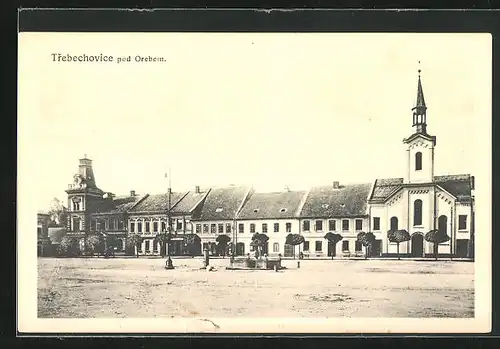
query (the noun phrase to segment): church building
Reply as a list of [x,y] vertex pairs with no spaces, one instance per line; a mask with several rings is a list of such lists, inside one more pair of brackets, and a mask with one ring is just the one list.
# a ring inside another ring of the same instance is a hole
[[438,245],[438,254],[442,256],[473,257],[474,225],[474,177],[469,174],[449,175],[435,175],[435,163],[436,137],[431,135],[427,131],[427,110],[419,69],[416,106],[412,109],[413,115],[412,123],[413,133],[403,140],[406,154],[406,170],[402,177],[398,178],[380,179],[375,180],[368,199],[368,211],[371,225],[370,230],[374,232],[382,232],[382,254],[388,256],[397,254],[397,244],[388,241],[387,232],[391,230],[395,231],[401,229],[407,230],[412,238],[408,241],[400,244],[399,248],[400,254],[415,257],[431,256],[434,252],[434,245],[424,239],[426,233],[435,229],[447,234],[451,240]]

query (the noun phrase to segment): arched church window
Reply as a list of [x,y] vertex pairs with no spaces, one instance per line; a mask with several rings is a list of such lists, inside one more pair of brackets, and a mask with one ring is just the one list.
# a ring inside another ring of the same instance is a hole
[[446,234],[447,232],[447,216],[445,215],[441,215],[438,219],[438,229],[440,233],[442,233]]
[[395,231],[398,230],[398,218],[396,217],[392,217],[390,220],[390,229],[391,231]]
[[420,225],[422,225],[422,201],[420,200],[415,200],[414,203],[414,224],[415,226]]
[[421,152],[417,152],[415,155],[415,170],[422,170],[422,154]]

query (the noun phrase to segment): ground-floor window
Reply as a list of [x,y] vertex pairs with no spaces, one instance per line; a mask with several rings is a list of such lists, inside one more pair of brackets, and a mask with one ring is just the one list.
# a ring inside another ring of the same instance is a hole
[[279,253],[279,243],[274,243],[273,246],[273,252],[277,253],[278,251]]
[[322,251],[322,241],[316,241],[315,246],[315,251],[318,252]]
[[303,250],[305,251],[309,251],[309,241],[304,241]]
[[362,251],[362,243],[358,241],[356,241],[355,244],[355,251]]
[[158,244],[153,241],[153,252],[156,253],[158,252]]
[[342,251],[349,251],[349,241],[342,241]]
[[151,241],[147,240],[145,242],[145,252],[148,253],[150,252],[150,242]]

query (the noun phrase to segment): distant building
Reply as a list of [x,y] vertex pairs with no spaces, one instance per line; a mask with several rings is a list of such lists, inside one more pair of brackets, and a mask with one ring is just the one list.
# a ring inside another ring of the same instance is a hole
[[[300,232],[305,238],[303,253],[307,255],[320,257],[331,256],[340,256],[344,253],[355,254],[356,252],[361,253],[363,249],[361,244],[357,240],[357,233],[369,231],[369,220],[367,200],[371,186],[370,184],[358,184],[342,185],[336,181],[330,186],[321,186],[312,188],[309,192],[300,213]],[[341,235],[343,239],[334,246],[323,237],[329,232]],[[376,234],[377,239],[371,251],[373,256],[379,256],[381,251],[382,236]]]
[[50,214],[43,212],[39,212],[37,215],[37,252],[38,256],[44,256],[48,255],[51,243],[49,237],[49,232]]

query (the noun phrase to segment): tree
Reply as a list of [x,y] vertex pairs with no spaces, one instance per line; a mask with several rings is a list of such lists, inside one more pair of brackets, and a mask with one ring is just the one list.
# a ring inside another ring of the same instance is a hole
[[200,237],[196,234],[185,234],[183,238],[183,243],[184,247],[192,257],[196,254],[196,248],[199,252],[199,248],[196,247],[200,245],[201,241]]
[[103,235],[99,234],[92,234],[88,236],[87,241],[87,245],[90,251],[92,256],[96,253],[102,253],[104,252],[105,242]]
[[169,232],[165,233],[163,233],[157,234],[154,240],[154,243],[159,243],[161,247],[160,252],[161,256],[164,257],[165,255],[169,255],[170,249],[170,244],[172,240],[173,236],[173,234]]
[[79,253],[79,247],[78,242],[79,241],[74,238],[68,236],[64,236],[61,240],[59,247],[59,251],[58,251],[61,255],[69,257],[78,255]]
[[[330,243],[333,245],[333,249],[335,250],[336,246],[337,243],[343,239],[343,238],[340,234],[328,232],[324,237]],[[333,259],[334,254],[332,252],[332,261]]]
[[136,248],[136,255],[137,259],[139,257],[138,252],[141,245],[143,241],[143,237],[141,235],[137,234],[133,234],[129,236],[127,241],[129,244],[130,245]]
[[218,247],[219,250],[222,254],[224,259],[225,256],[226,248],[231,239],[228,235],[224,234],[222,234],[217,236],[216,240]]
[[293,257],[295,260],[295,246],[299,245],[303,243],[304,243],[304,238],[302,235],[298,234],[288,234],[286,238],[285,244],[293,246]]
[[67,222],[67,210],[66,208],[59,199],[55,198],[53,198],[48,212],[50,216],[51,221],[48,226],[55,227],[65,227]]
[[442,232],[436,229],[432,229],[434,230],[430,230],[425,236],[424,239],[429,242],[434,244],[433,245],[434,249],[435,260],[437,260],[438,256],[438,247],[440,243],[442,243],[446,242],[450,240],[450,237],[445,233],[447,232]]
[[252,246],[257,249],[258,256],[261,256],[263,247],[268,242],[269,238],[266,234],[255,233],[252,237],[252,240],[250,244]]
[[400,243],[408,241],[411,239],[410,235],[407,230],[402,229],[400,230],[394,230],[396,231],[390,230],[388,231],[387,236],[389,241],[397,244],[397,252],[398,260],[400,260],[399,249],[399,247]]
[[365,245],[365,259],[369,258],[368,257],[368,250],[376,239],[374,234],[370,232],[364,233],[366,232],[361,232],[357,234],[357,239],[364,247]]

